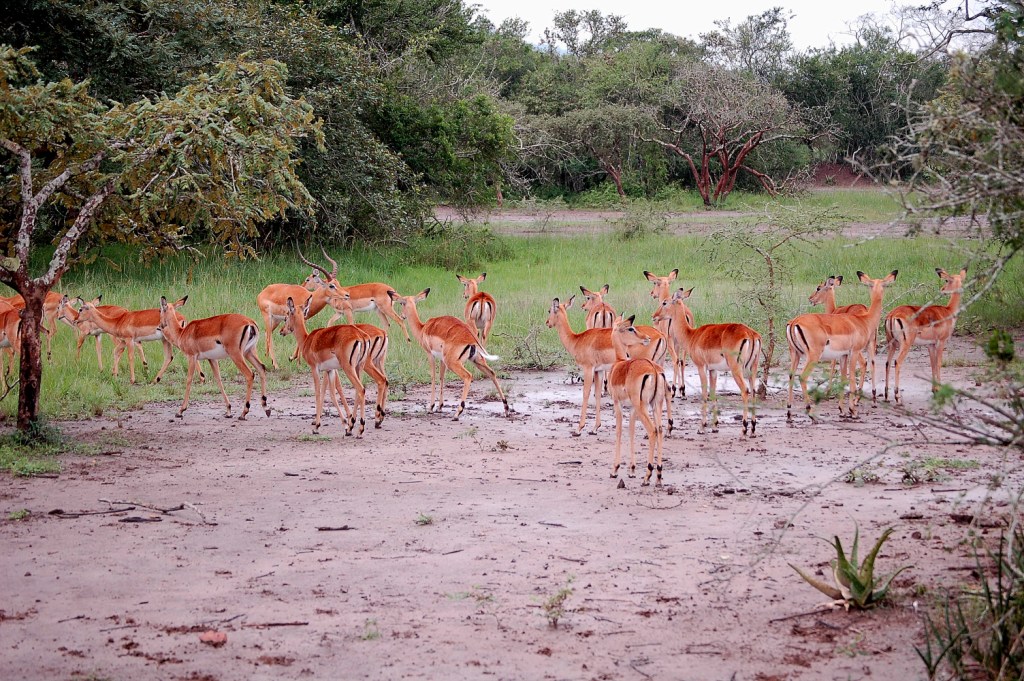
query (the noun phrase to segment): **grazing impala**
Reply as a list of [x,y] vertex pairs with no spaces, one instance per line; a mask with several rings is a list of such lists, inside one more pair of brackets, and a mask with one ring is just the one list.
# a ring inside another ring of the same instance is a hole
[[[393,294],[397,294],[392,287],[383,283],[366,283],[342,287],[350,294],[350,303],[352,312],[376,311],[381,319],[385,330],[389,330],[390,326],[389,318],[397,322],[402,329],[408,342],[412,341],[403,319],[396,312],[393,306]],[[332,264],[332,270],[329,274],[326,269],[304,260],[307,264],[323,273],[327,280],[337,283],[337,276],[338,264],[323,250],[325,258]],[[349,323],[353,322],[351,313],[347,313]],[[337,317],[332,317],[331,322]]]
[[[835,289],[841,286],[843,279],[842,275],[834,275],[829,277],[817,287],[815,291],[809,298],[810,305],[823,305],[827,314],[843,314],[856,313],[861,314],[867,312],[867,306],[862,304],[853,304],[837,307],[835,297]],[[867,368],[862,356],[858,356],[861,372],[858,384],[858,391],[862,390]],[[873,371],[876,352],[876,345],[874,338],[869,348],[869,354]],[[837,361],[832,359],[830,368],[829,385],[833,383]],[[842,376],[847,373],[844,364],[840,370]],[[873,402],[876,396],[873,391]]]
[[672,429],[671,402],[667,381],[660,366],[647,359],[630,359],[638,346],[647,345],[651,342],[633,324],[634,316],[624,320],[620,319],[613,328],[611,334],[616,360],[609,373],[608,383],[613,400],[616,422],[616,445],[611,478],[617,477],[621,459],[622,417],[622,404],[628,400],[632,406],[629,429],[630,453],[629,477],[635,477],[636,458],[635,453],[635,422],[639,418],[647,431],[649,446],[647,473],[642,485],[648,485],[654,468],[654,460],[657,453],[657,486],[662,484],[662,453],[664,434],[661,417],[663,406],[667,412],[670,433]]
[[[66,323],[76,332],[77,339],[76,362],[80,359],[81,351],[86,338],[94,337],[99,370],[103,371],[102,348],[101,337],[105,332],[94,324],[80,318],[80,313],[71,303],[67,295],[63,297],[57,313],[57,320]],[[114,375],[116,375],[116,366],[127,346],[126,340],[112,336],[115,347],[114,353],[115,359]],[[102,306],[98,305],[102,296],[98,296],[92,303],[101,311],[111,314],[118,314],[127,312],[126,308],[110,305]],[[144,365],[148,366],[141,343],[135,348],[139,353]]]
[[[487,353],[471,327],[460,319],[450,316],[435,317],[423,322],[419,317],[416,303],[425,299],[430,292],[428,288],[414,296],[401,296],[394,292],[390,294],[392,301],[402,307],[402,318],[407,319],[413,335],[427,353],[430,362],[432,386],[430,412],[434,411],[435,403],[439,414],[443,408],[443,392],[446,370],[450,369],[463,380],[464,384],[460,403],[453,420],[457,421],[464,410],[473,375],[463,366],[466,360],[473,362],[481,372],[491,379],[504,405],[504,416],[509,417],[508,403],[494,372],[487,364],[487,360],[497,361],[498,357]],[[435,401],[435,367],[440,359],[440,390]]]
[[710,324],[695,328],[689,320],[684,302],[691,294],[693,289],[685,290],[680,288],[671,298],[663,302],[653,315],[654,320],[670,321],[669,327],[674,335],[672,340],[681,350],[680,354],[689,354],[699,373],[702,391],[702,422],[698,433],[704,433],[707,426],[707,407],[710,387],[710,397],[713,402],[711,431],[718,433],[717,372],[730,371],[740,391],[743,406],[742,423],[744,436],[748,431],[748,407],[749,411],[749,435],[754,438],[756,431],[756,400],[753,395],[754,385],[761,348],[761,338],[758,333],[745,325],[737,323]]
[[464,314],[465,319],[470,326],[476,328],[481,342],[486,342],[493,324],[496,313],[496,302],[490,294],[478,291],[478,287],[486,278],[486,273],[482,273],[479,277],[472,279],[457,275],[458,280],[464,285],[464,297],[467,301]]
[[[308,333],[305,325],[306,309],[301,314],[290,297],[286,302],[288,314],[281,332],[282,336],[294,333],[300,353],[311,369],[316,402],[316,414],[313,426],[314,434],[319,431],[325,395],[329,392],[341,419],[347,421],[345,435],[351,435],[357,419],[360,427],[357,437],[361,437],[365,428],[365,389],[360,376],[367,362],[370,340],[368,335],[352,325],[328,326]],[[351,410],[343,393],[338,371],[344,372],[355,392],[355,408]],[[303,307],[309,307],[312,303],[307,299]],[[378,410],[378,418],[383,419],[383,412]],[[321,371],[325,374],[321,381]]]
[[224,314],[188,322],[176,311],[187,302],[188,295],[172,304],[162,296],[160,311],[160,327],[166,338],[183,352],[188,360],[188,371],[183,402],[175,417],[181,418],[188,407],[190,391],[195,372],[201,360],[208,360],[219,387],[226,406],[225,418],[231,418],[231,405],[222,381],[219,366],[220,359],[230,358],[247,381],[247,387],[244,408],[237,420],[245,420],[249,411],[255,373],[246,364],[247,360],[259,374],[261,387],[261,403],[266,415],[270,416],[266,393],[266,368],[259,359],[256,350],[259,335],[256,321],[241,314]]
[[[685,376],[686,350],[675,343],[669,343],[669,350],[673,363],[673,371],[672,394],[685,398]],[[648,271],[643,271],[644,275],[653,285],[650,295],[660,304],[672,297],[672,284],[678,277],[678,267],[665,276],[658,276]],[[672,319],[668,318],[659,322],[659,329],[666,338],[673,338]],[[693,314],[685,304],[680,301],[681,308],[688,323],[692,326],[694,322]]]
[[887,352],[885,374],[885,400],[888,402],[890,365],[895,369],[893,397],[897,404],[901,403],[899,385],[901,368],[912,345],[924,345],[928,347],[932,378],[932,391],[937,391],[941,381],[941,362],[945,346],[951,336],[958,313],[964,284],[967,274],[966,267],[954,276],[937,267],[936,272],[943,282],[941,292],[951,295],[948,305],[913,306],[907,305],[896,307],[886,316],[885,325]]
[[[309,318],[318,313],[327,305],[330,298],[340,294],[340,288],[336,281],[322,279],[314,273],[307,278],[303,285],[287,284],[270,284],[257,295],[257,303],[264,321],[266,352],[275,370],[279,368],[273,349],[273,332],[287,317],[287,300],[299,301],[299,306],[308,309]],[[303,307],[308,298],[311,304],[307,307]],[[310,264],[300,253],[300,257],[305,263]]]
[[[871,288],[870,305],[867,312],[836,315],[811,313],[798,316],[787,324],[786,331],[791,360],[787,409],[787,421],[792,421],[793,382],[801,359],[805,359],[804,369],[800,376],[807,414],[813,420],[810,394],[807,384],[807,380],[819,359],[847,359],[849,374],[846,378],[848,387],[848,415],[853,418],[856,414],[855,384],[853,374],[856,354],[866,352],[876,334],[881,315],[884,289],[895,281],[899,271],[895,270],[882,279],[873,279],[861,272],[856,273],[861,283]],[[843,414],[843,396],[839,396],[839,411]],[[876,381],[873,371],[872,384]]]
[[[116,338],[125,341],[128,351],[130,379],[131,383],[135,384],[134,361],[134,349],[137,344],[148,341],[162,341],[164,361],[153,382],[158,383],[173,358],[173,349],[161,328],[161,312],[158,308],[136,311],[105,311],[96,305],[99,299],[89,302],[77,298],[80,304],[79,323],[85,321],[93,324],[104,332]],[[120,355],[115,347],[114,364],[114,375],[117,375]]]

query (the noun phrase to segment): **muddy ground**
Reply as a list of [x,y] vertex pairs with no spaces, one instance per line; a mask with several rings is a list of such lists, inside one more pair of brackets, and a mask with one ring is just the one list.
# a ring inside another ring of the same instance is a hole
[[[515,413],[506,421],[484,381],[475,380],[464,418],[424,413],[429,389],[421,386],[394,402],[381,430],[368,429],[362,438],[344,437],[336,416],[313,438],[313,404],[304,379],[271,398],[272,417],[257,412],[246,422],[224,419],[216,401],[195,403],[182,422],[172,418],[177,405],[156,403],[136,412],[61,425],[77,439],[99,445],[101,455],[67,457],[59,478],[0,478],[0,679],[480,679],[794,679],[925,678],[915,649],[933,593],[964,583],[974,566],[964,521],[975,515],[990,538],[1010,511],[1005,500],[1024,483],[1018,460],[1006,461],[1000,452],[949,444],[945,435],[917,425],[912,412],[927,410],[927,355],[916,349],[904,374],[909,413],[880,403],[854,422],[838,418],[834,402],[821,405],[822,423],[786,425],[784,398],[777,392],[761,407],[757,439],[741,438],[734,385],[727,380],[722,429],[718,434],[697,435],[696,375],[688,375],[689,397],[676,401],[676,430],[666,442],[665,486],[641,488],[638,478],[609,479],[615,423],[606,398],[599,433],[570,438],[582,392],[563,372],[511,373],[505,381]],[[820,610],[825,597],[801,581],[787,563],[828,573],[830,535],[850,540],[857,525],[865,542],[895,527],[876,564],[880,573],[913,566],[897,578],[891,605],[868,613]],[[958,339],[947,356],[946,379],[971,386],[981,354],[968,340]],[[206,629],[226,633],[227,643],[217,648],[199,641]],[[20,521],[9,516],[22,508],[31,514]]]

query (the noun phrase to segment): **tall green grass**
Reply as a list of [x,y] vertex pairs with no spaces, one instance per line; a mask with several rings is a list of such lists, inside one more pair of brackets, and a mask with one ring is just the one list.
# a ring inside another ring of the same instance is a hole
[[[699,324],[743,320],[734,285],[723,273],[722,264],[711,259],[710,245],[704,238],[656,236],[624,243],[604,233],[596,236],[505,238],[501,258],[478,267],[489,274],[483,288],[497,298],[499,310],[488,350],[504,358],[493,365],[507,370],[522,353],[525,338],[533,332],[537,351],[547,358],[568,360],[554,331],[543,327],[551,300],[579,294],[579,285],[595,288],[609,283],[608,302],[620,311],[647,321],[654,307],[643,269],[662,274],[679,267],[679,286],[695,289],[690,303]],[[103,302],[138,309],[158,306],[161,294],[173,299],[190,295],[183,313],[193,319],[231,311],[254,317],[261,329],[260,352],[263,356],[262,321],[254,299],[268,283],[301,282],[308,270],[293,253],[272,253],[257,261],[226,261],[213,253],[197,261],[185,256],[158,263],[141,263],[133,250],[111,247],[94,264],[69,272],[60,284],[65,293],[90,298],[103,293]],[[786,291],[792,316],[810,309],[806,298],[827,275],[842,274],[846,279],[837,296],[839,305],[867,301],[867,290],[856,283],[855,272],[861,269],[875,278],[898,268],[901,276],[886,295],[885,306],[941,300],[935,267],[959,268],[967,257],[955,244],[940,238],[918,237],[857,242],[835,237],[814,244],[811,254],[796,259],[792,284]],[[106,370],[99,373],[91,340],[84,346],[81,361],[75,362],[73,332],[59,323],[52,361],[45,363],[42,412],[53,417],[71,417],[133,409],[145,402],[181,400],[186,363],[178,352],[161,385],[148,385],[163,359],[159,343],[146,343],[149,373],[136,366],[141,385],[129,386],[125,360],[119,378],[109,376],[111,339],[103,338]],[[418,306],[423,317],[447,314],[461,316],[465,306],[455,274],[476,275],[478,271],[457,271],[409,261],[431,262],[421,243],[416,251],[359,249],[336,254],[341,283],[385,281],[405,295],[430,287],[430,297]],[[980,333],[991,327],[1013,328],[1024,325],[1024,268],[1019,259],[1009,266],[994,290],[964,314],[958,326]],[[430,376],[424,352],[393,325],[387,369],[393,384],[428,381]],[[294,339],[275,336],[275,347],[281,371],[271,373],[270,396],[290,384],[308,385],[309,368],[286,360],[294,348]],[[242,384],[230,362],[224,362],[225,378],[233,403],[240,399]],[[197,397],[217,395],[212,380],[193,389]],[[0,404],[0,413],[11,416],[17,403],[13,393]],[[583,329],[583,314],[577,311],[570,316],[575,328]],[[376,313],[359,313],[359,320],[380,324]],[[327,309],[313,319],[313,327],[325,324],[329,316]]]

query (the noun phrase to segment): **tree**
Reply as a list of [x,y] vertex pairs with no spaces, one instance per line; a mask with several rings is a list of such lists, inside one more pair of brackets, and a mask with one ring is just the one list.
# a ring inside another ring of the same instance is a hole
[[825,132],[808,132],[801,110],[789,103],[781,93],[742,74],[697,63],[685,63],[678,66],[660,109],[654,112],[655,124],[662,132],[661,136],[649,139],[687,162],[705,206],[713,206],[723,201],[734,188],[741,171],[753,175],[767,192],[773,195],[779,190],[779,181],[751,164],[751,154],[760,147],[797,140],[810,144]]
[[742,71],[765,84],[772,83],[783,70],[793,46],[788,31],[788,19],[783,8],[775,7],[756,15],[751,15],[734,27],[728,19],[714,22],[718,30],[700,35],[701,41],[710,59],[732,70]]
[[624,173],[635,150],[638,129],[644,122],[642,114],[638,109],[614,104],[605,104],[576,110],[552,120],[552,131],[569,148],[574,149],[574,155],[579,158],[590,158],[612,181],[621,200],[626,201],[626,194],[623,182]]
[[[223,244],[229,254],[244,255],[253,252],[246,242],[263,222],[307,206],[312,200],[295,171],[299,139],[322,140],[321,125],[306,102],[291,98],[283,88],[287,73],[281,62],[230,60],[173,95],[106,106],[89,93],[88,83],[45,82],[28,56],[31,50],[0,46],[0,147],[8,154],[0,209],[14,228],[0,234],[0,253],[10,254],[0,265],[0,280],[24,296],[17,427],[27,434],[36,422],[42,371],[39,336],[44,298],[65,272],[93,246],[112,239],[141,244],[146,254],[165,253],[187,247],[190,234],[201,229],[205,240]],[[56,246],[43,273],[33,273],[33,255],[40,256],[48,237]]]

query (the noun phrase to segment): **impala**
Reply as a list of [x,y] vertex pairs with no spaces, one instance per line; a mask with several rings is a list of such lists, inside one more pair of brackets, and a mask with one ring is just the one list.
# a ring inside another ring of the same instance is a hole
[[464,297],[467,301],[464,314],[466,322],[472,327],[477,329],[481,342],[486,342],[493,324],[496,313],[496,302],[490,294],[478,291],[478,287],[486,278],[486,273],[482,273],[478,278],[466,278],[457,274],[457,278],[464,285]]
[[[848,387],[848,415],[853,418],[856,414],[856,404],[853,374],[856,354],[866,352],[876,334],[881,315],[884,289],[895,281],[898,271],[894,270],[883,279],[873,279],[858,271],[858,279],[871,289],[870,305],[866,312],[835,315],[811,313],[798,316],[787,324],[786,331],[790,354],[789,388],[787,406],[787,421],[792,422],[793,383],[800,360],[805,358],[805,365],[800,377],[807,415],[814,421],[807,381],[819,359],[847,359],[849,374],[846,378]],[[839,409],[843,412],[843,395],[839,399]],[[875,384],[874,370],[872,370],[872,384]]]
[[[357,436],[362,436],[365,426],[365,389],[360,377],[367,359],[370,342],[368,335],[352,325],[330,326],[307,332],[305,321],[308,310],[304,309],[301,315],[290,297],[286,302],[288,313],[284,326],[281,331],[282,336],[294,333],[300,353],[311,369],[316,402],[316,414],[313,426],[314,434],[319,431],[325,395],[329,391],[341,419],[347,422],[345,436],[351,435],[358,417],[360,428]],[[355,409],[351,411],[342,390],[338,371],[345,372],[355,392]],[[308,308],[312,302],[307,298],[303,308]],[[378,418],[383,419],[383,412],[378,410]],[[339,404],[339,397],[344,408],[344,417],[342,408]],[[321,382],[321,371],[326,375]]]
[[221,359],[230,358],[247,381],[244,409],[237,420],[245,420],[249,411],[255,373],[247,365],[247,361],[259,373],[261,388],[261,404],[267,416],[271,413],[267,404],[266,387],[266,369],[257,355],[258,329],[255,321],[241,314],[224,314],[188,322],[177,312],[187,301],[188,295],[172,304],[162,295],[160,310],[160,327],[166,338],[185,354],[188,360],[188,371],[183,402],[175,417],[181,418],[188,407],[190,391],[195,372],[201,360],[207,360],[219,386],[226,407],[225,418],[231,418],[231,405],[222,381],[219,365]]
[[[669,343],[669,350],[673,363],[673,373],[672,392],[674,397],[677,393],[685,399],[685,376],[686,350],[675,343]],[[672,297],[672,284],[678,277],[678,267],[665,276],[658,276],[646,270],[642,273],[653,285],[650,295],[660,304]],[[673,338],[672,319],[665,319],[660,322],[659,329],[666,338]],[[680,301],[681,308],[688,323],[692,326],[694,322],[693,314],[685,304]]]
[[[44,301],[42,323],[40,329],[47,336],[47,359],[52,358],[52,339],[56,332],[57,313],[60,302],[64,296],[59,293],[50,291],[46,295]],[[20,311],[25,307],[24,298],[19,294],[9,297],[0,297],[0,301]]]
[[[572,307],[575,296],[571,296],[565,303],[561,303],[558,298],[553,299],[546,322],[547,328],[555,328],[563,345],[573,358],[580,370],[583,380],[583,400],[578,428],[572,433],[575,437],[580,435],[586,423],[586,413],[592,388],[600,373],[609,371],[616,359],[610,329],[589,329],[577,334],[572,329],[569,323],[567,311]],[[599,390],[595,390],[595,421],[590,433],[594,434],[600,425],[600,399]]]
[[[414,296],[401,296],[393,292],[389,293],[393,302],[402,306],[401,318],[408,320],[413,335],[428,355],[431,371],[432,390],[430,412],[434,411],[435,403],[439,414],[443,408],[443,392],[446,370],[450,369],[464,381],[462,397],[453,420],[457,421],[464,410],[473,375],[463,366],[465,361],[472,361],[482,373],[489,377],[504,405],[504,416],[509,417],[508,404],[494,372],[487,364],[487,360],[496,360],[500,358],[486,352],[473,329],[462,320],[451,316],[434,317],[424,322],[419,317],[416,303],[425,299],[430,292],[428,288]],[[435,368],[440,359],[440,389],[438,398],[435,402]]]
[[[290,298],[308,310],[309,318],[318,313],[327,305],[330,298],[341,293],[337,282],[329,280],[325,281],[314,273],[307,278],[303,285],[289,284],[271,284],[264,288],[258,295],[256,300],[264,321],[266,352],[275,370],[279,368],[273,349],[273,332],[287,317],[287,300]],[[300,257],[305,263],[310,264],[300,253]],[[305,307],[308,298],[310,305]]]
[[[20,352],[21,309],[12,306],[4,302],[0,302],[0,352],[0,385],[5,395],[9,389],[8,373],[14,365],[15,359]],[[4,355],[8,355],[9,361],[5,367],[4,363]]]
[[[397,322],[402,329],[408,342],[412,342],[404,320],[396,312],[393,305],[393,297],[396,293],[394,289],[386,284],[377,282],[353,285],[342,287],[350,294],[350,303],[352,312],[376,311],[381,319],[385,330],[389,330],[390,326],[389,318]],[[337,276],[338,264],[323,250],[324,257],[332,264],[332,270],[329,274],[326,269],[304,260],[307,264],[323,273],[329,282],[337,282]],[[348,313],[348,321],[352,323],[352,315]],[[337,317],[332,317],[331,322]]]
[[608,383],[613,400],[616,422],[616,445],[611,478],[617,477],[621,459],[622,417],[622,403],[628,400],[632,406],[629,429],[630,451],[629,477],[635,477],[635,422],[639,418],[647,431],[649,446],[647,473],[642,485],[648,485],[654,468],[654,458],[657,453],[657,485],[661,486],[663,469],[662,460],[664,433],[661,423],[662,407],[667,410],[669,433],[672,428],[671,405],[670,394],[663,370],[649,359],[630,359],[637,346],[647,345],[651,342],[633,326],[634,317],[618,321],[612,330],[611,337],[617,360],[609,372]]
[[[853,304],[837,307],[835,297],[835,289],[841,286],[843,279],[842,275],[834,275],[829,277],[817,287],[815,291],[809,298],[811,305],[823,305],[826,314],[833,314],[866,313],[868,308],[862,304]],[[862,356],[858,355],[861,372],[858,384],[858,391],[862,390],[864,381],[866,377],[867,366]],[[876,344],[874,338],[868,349],[872,367],[874,367],[876,352]],[[829,385],[833,383],[837,360],[832,360],[830,368]],[[846,374],[845,365],[840,368],[841,376]],[[873,392],[873,402],[876,397]]]
[[585,299],[580,308],[587,313],[585,329],[602,328],[611,328],[615,325],[617,315],[615,310],[611,306],[604,302],[603,296],[609,292],[610,286],[606,284],[598,291],[592,291],[581,285],[579,288]]
[[884,398],[888,402],[890,363],[895,369],[893,397],[897,404],[901,403],[899,385],[901,368],[912,345],[924,345],[928,347],[932,378],[932,390],[937,392],[940,381],[942,355],[955,325],[967,272],[966,267],[954,276],[940,268],[936,268],[936,272],[943,282],[940,292],[950,294],[949,305],[912,306],[908,305],[896,307],[885,318],[887,349]]
[[[81,351],[85,340],[90,336],[95,338],[96,352],[99,370],[103,369],[101,336],[105,333],[102,329],[91,322],[81,319],[79,311],[71,304],[67,295],[63,297],[57,312],[57,320],[66,323],[76,332],[77,340],[76,361],[80,360]],[[102,296],[98,296],[92,303],[101,311],[111,314],[117,314],[127,312],[125,308],[111,305],[103,306],[98,305]],[[115,348],[114,352],[117,359],[114,370],[116,376],[116,365],[127,346],[124,339],[112,336]],[[139,353],[144,365],[148,366],[141,344],[135,348]]]
[[[386,401],[389,383],[384,366],[387,356],[389,345],[389,338],[384,330],[374,325],[362,323],[351,324],[367,335],[370,342],[366,361],[363,367],[363,371],[370,376],[377,386],[376,416],[375,428],[380,428],[386,413]],[[337,296],[330,299],[329,304],[339,313],[351,313],[347,291],[345,296]]]
[[[164,361],[153,382],[158,383],[173,358],[173,350],[161,327],[161,309],[149,309],[137,311],[104,311],[102,306],[97,306],[98,299],[88,302],[78,297],[80,305],[78,317],[79,323],[88,322],[117,339],[125,341],[128,352],[130,379],[131,383],[135,384],[134,361],[134,349],[137,344],[149,341],[162,341]],[[124,351],[119,347],[115,347],[113,373],[117,376],[120,357],[119,350]]]
[[739,389],[743,405],[742,422],[744,436],[749,432],[752,438],[756,433],[756,400],[753,395],[755,378],[761,350],[761,338],[759,334],[744,324],[734,323],[710,324],[695,328],[689,320],[684,302],[691,294],[693,289],[685,290],[680,288],[670,299],[663,301],[652,317],[656,320],[666,322],[674,335],[673,343],[692,359],[700,377],[702,393],[702,422],[698,433],[704,433],[707,427],[707,408],[709,397],[713,402],[711,432],[718,432],[717,373],[721,371],[730,371]]

